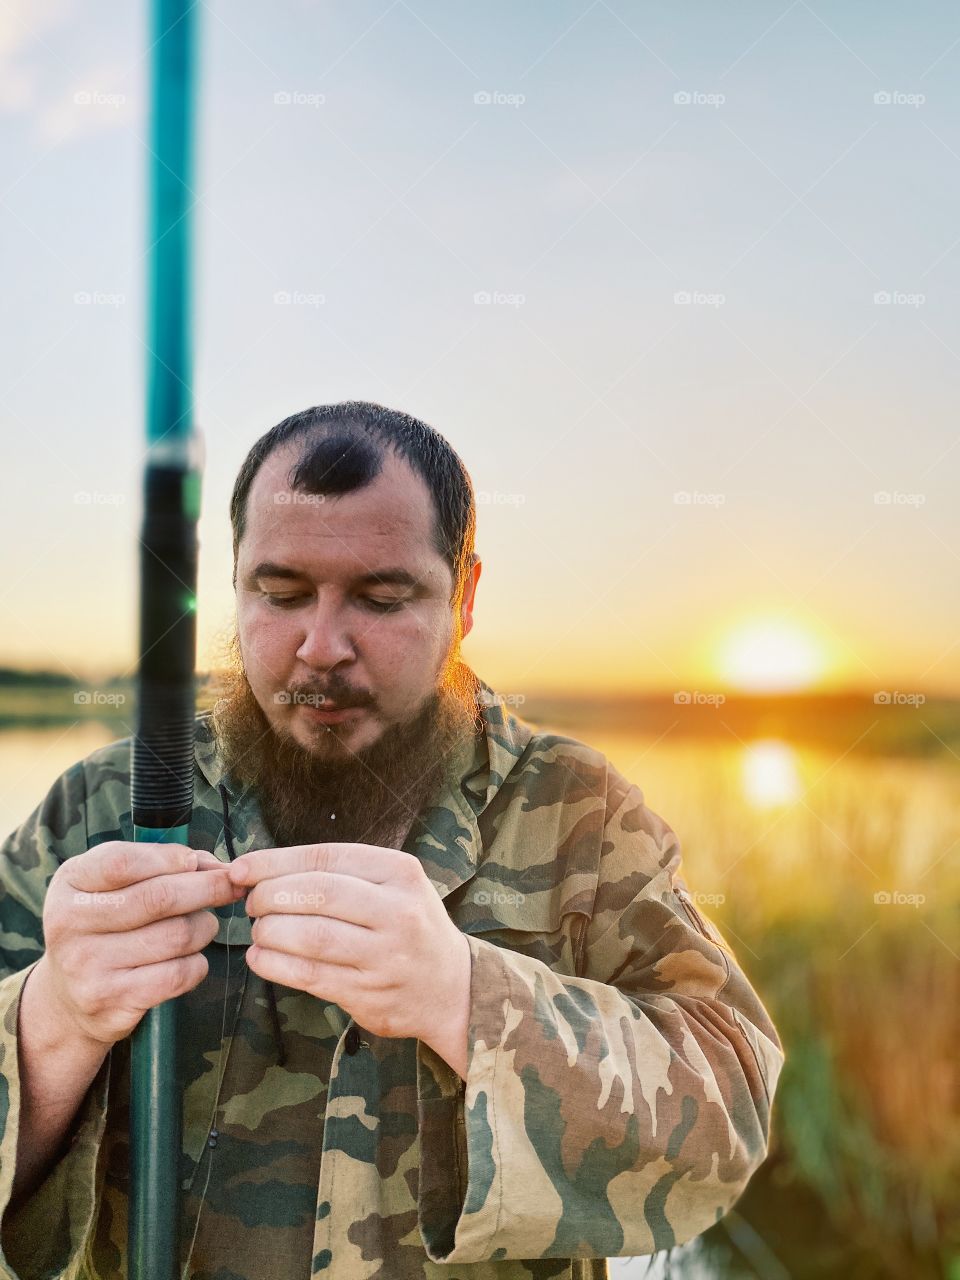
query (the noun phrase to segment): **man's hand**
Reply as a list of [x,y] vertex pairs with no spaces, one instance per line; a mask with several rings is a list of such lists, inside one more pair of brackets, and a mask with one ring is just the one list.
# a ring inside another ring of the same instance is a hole
[[372,1034],[388,1037],[416,1037],[426,1042],[465,1077],[471,960],[468,940],[449,917],[441,899],[415,856],[398,850],[354,843],[326,843],[252,851],[231,862],[228,873],[235,884],[250,886],[245,909],[255,920],[246,962],[259,976],[338,1004]]
[[209,853],[176,844],[110,841],[64,861],[51,879],[42,911],[46,950],[23,990],[37,1036],[41,1019],[57,1043],[70,1036],[106,1048],[130,1033],[148,1009],[194,988],[208,974],[207,960],[201,953],[217,933],[218,919],[209,908],[237,901],[241,895],[229,879],[224,865]]

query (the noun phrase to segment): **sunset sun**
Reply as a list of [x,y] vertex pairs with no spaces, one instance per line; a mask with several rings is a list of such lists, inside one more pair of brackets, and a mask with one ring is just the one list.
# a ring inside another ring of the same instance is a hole
[[716,661],[717,671],[729,684],[745,691],[766,692],[790,692],[808,689],[824,676],[829,665],[827,646],[808,626],[780,619],[758,619],[736,625],[720,640]]

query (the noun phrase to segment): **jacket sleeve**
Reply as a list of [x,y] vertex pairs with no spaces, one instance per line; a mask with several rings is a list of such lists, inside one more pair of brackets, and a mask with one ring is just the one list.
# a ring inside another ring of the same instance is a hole
[[27,1280],[33,1276],[76,1275],[92,1227],[96,1199],[95,1184],[97,1160],[105,1125],[110,1058],[109,1054],[84,1098],[71,1129],[41,1184],[11,1207],[10,1198],[15,1173],[20,1116],[21,1088],[18,1052],[18,1016],[22,990],[43,951],[42,910],[48,884],[63,859],[87,849],[86,796],[83,766],[79,763],[60,776],[31,815],[0,846],[0,1214],[3,1220],[0,1241],[0,1275],[5,1280]]
[[695,909],[680,875],[680,847],[672,828],[645,806],[641,790],[610,771],[618,779],[604,824],[595,901],[580,937],[578,977],[561,976],[542,961],[468,934],[472,960],[466,1084],[435,1055],[420,1047],[418,1088],[422,1139],[455,1177],[431,1180],[421,1191],[420,1227],[429,1258],[441,1263],[462,1263],[505,1258],[642,1256],[689,1241],[729,1211],[767,1154],[772,1097],[785,1056],[776,1029],[720,932]]

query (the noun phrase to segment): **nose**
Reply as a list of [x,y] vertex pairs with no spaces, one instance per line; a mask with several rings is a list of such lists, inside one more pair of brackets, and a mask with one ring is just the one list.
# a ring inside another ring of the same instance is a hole
[[325,670],[334,667],[344,661],[352,660],[355,655],[354,645],[346,627],[346,618],[334,600],[324,600],[319,594],[314,608],[304,612],[306,629],[296,655],[304,664],[312,668]]

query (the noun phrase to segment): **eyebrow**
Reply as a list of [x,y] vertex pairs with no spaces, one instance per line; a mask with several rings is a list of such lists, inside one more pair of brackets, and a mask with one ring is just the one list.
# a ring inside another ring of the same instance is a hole
[[[351,581],[353,586],[372,585],[397,585],[411,587],[423,587],[427,585],[420,579],[402,567],[391,567],[359,575]],[[249,581],[255,581],[261,578],[276,578],[286,580],[303,580],[309,576],[293,568],[271,561],[262,561],[249,575]]]

